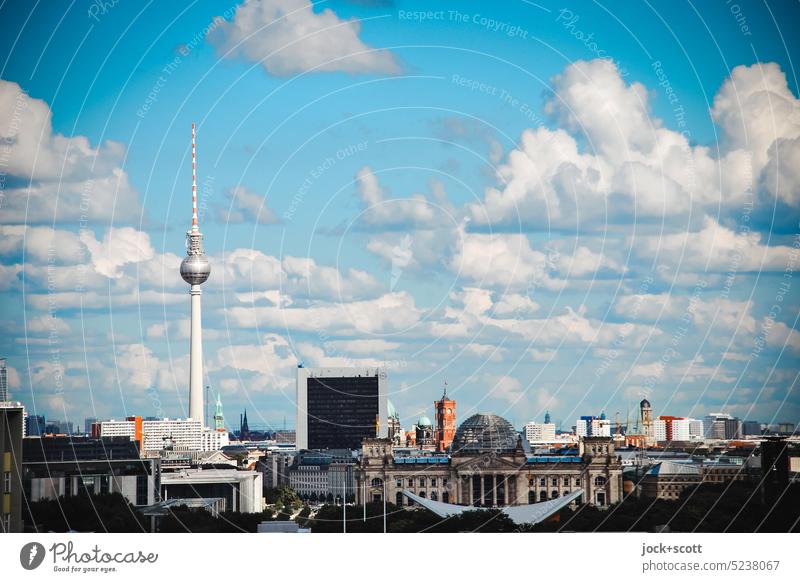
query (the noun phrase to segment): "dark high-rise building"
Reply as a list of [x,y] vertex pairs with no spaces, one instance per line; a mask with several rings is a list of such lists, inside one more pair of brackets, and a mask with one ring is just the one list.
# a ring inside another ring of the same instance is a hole
[[388,427],[387,374],[383,368],[311,368],[297,367],[297,449],[332,449],[336,448],[359,449],[364,438],[387,437]]
[[704,417],[704,431],[706,438],[723,440],[738,439],[743,436],[743,428],[741,419],[724,413],[712,413]]
[[26,425],[26,436],[40,436],[45,434],[46,426],[46,419],[44,415],[30,415],[25,419]]
[[22,532],[22,522],[21,513],[23,493],[21,475],[23,419],[24,409],[20,403],[7,401],[0,404],[0,467],[2,474],[0,482],[0,532]]
[[741,419],[737,418],[733,418],[724,420],[725,432],[725,439],[738,439],[742,437],[742,423]]
[[742,430],[743,436],[747,436],[760,435],[762,432],[761,423],[757,421],[744,421],[742,424]]
[[45,434],[62,435],[70,435],[74,433],[74,424],[70,421],[65,420],[63,421],[51,421],[46,424],[45,429]]
[[761,453],[762,487],[765,500],[768,504],[772,504],[784,494],[789,484],[790,461],[789,457],[788,440],[783,437],[770,437],[761,442]]

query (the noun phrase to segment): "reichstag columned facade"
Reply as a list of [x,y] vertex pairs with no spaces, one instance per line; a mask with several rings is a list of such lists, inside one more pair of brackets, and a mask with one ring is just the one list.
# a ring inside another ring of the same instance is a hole
[[356,471],[357,503],[381,501],[385,493],[387,501],[400,505],[408,505],[409,500],[401,494],[405,490],[431,500],[470,506],[493,507],[530,504],[557,498],[580,489],[584,492],[581,501],[601,507],[622,501],[622,466],[610,437],[588,437],[581,440],[579,447],[540,455],[531,450],[507,420],[492,414],[476,414],[459,426],[449,452],[445,454],[426,454],[393,446],[390,439],[372,438],[363,440],[361,459]]

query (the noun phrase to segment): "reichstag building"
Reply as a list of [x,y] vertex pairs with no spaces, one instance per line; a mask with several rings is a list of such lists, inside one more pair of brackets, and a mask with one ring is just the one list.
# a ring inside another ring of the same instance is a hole
[[528,444],[506,419],[493,414],[476,414],[464,421],[457,430],[448,453],[435,453],[393,445],[391,439],[372,438],[363,440],[361,461],[356,470],[357,503],[382,501],[384,494],[387,501],[402,506],[411,503],[403,494],[404,490],[434,501],[480,507],[498,507],[531,504],[557,498],[582,489],[581,501],[601,507],[622,501],[622,466],[610,437],[589,437],[581,439],[578,447],[540,453],[531,449]]

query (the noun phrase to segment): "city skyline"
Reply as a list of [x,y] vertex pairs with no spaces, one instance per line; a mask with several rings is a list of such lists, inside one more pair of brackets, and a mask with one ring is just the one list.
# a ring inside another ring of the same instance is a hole
[[[719,411],[768,424],[800,421],[797,391],[800,299],[793,276],[800,263],[798,178],[780,164],[791,165],[800,134],[800,103],[789,51],[773,36],[760,33],[747,53],[736,30],[721,29],[719,41],[725,60],[689,60],[666,30],[651,31],[652,20],[632,18],[633,38],[618,38],[613,20],[596,7],[514,6],[425,12],[423,3],[395,6],[267,1],[160,10],[160,37],[141,33],[137,7],[118,4],[101,14],[68,13],[60,29],[47,15],[22,29],[28,8],[5,6],[3,20],[19,25],[22,50],[1,38],[0,129],[3,133],[0,304],[3,310],[0,356],[7,358],[9,393],[32,413],[59,419],[189,416],[189,308],[179,271],[191,180],[187,128],[196,120],[202,146],[195,205],[214,275],[204,286],[204,369],[194,388],[210,385],[229,410],[249,409],[254,427],[293,417],[296,367],[386,367],[389,395],[405,427],[430,411],[445,381],[463,420],[478,412],[495,412],[518,427],[549,412],[567,428],[583,414],[624,413],[646,396],[664,413],[696,418]],[[317,31],[334,23],[329,52],[310,46],[286,50],[302,25]],[[289,3],[295,8],[272,35],[271,20]],[[701,55],[704,41],[686,35],[684,49]],[[766,15],[753,13],[750,27],[767,30]],[[787,22],[800,16],[795,5],[779,7]],[[683,8],[669,7],[664,18],[683,22]],[[646,31],[652,38],[643,52],[634,40]],[[718,5],[719,23],[731,15]]]

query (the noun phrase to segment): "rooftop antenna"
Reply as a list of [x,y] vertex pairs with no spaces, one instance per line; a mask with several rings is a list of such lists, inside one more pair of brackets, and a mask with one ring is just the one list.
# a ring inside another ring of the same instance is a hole
[[626,417],[625,430],[626,434],[630,433],[630,404],[629,401],[626,405]]

